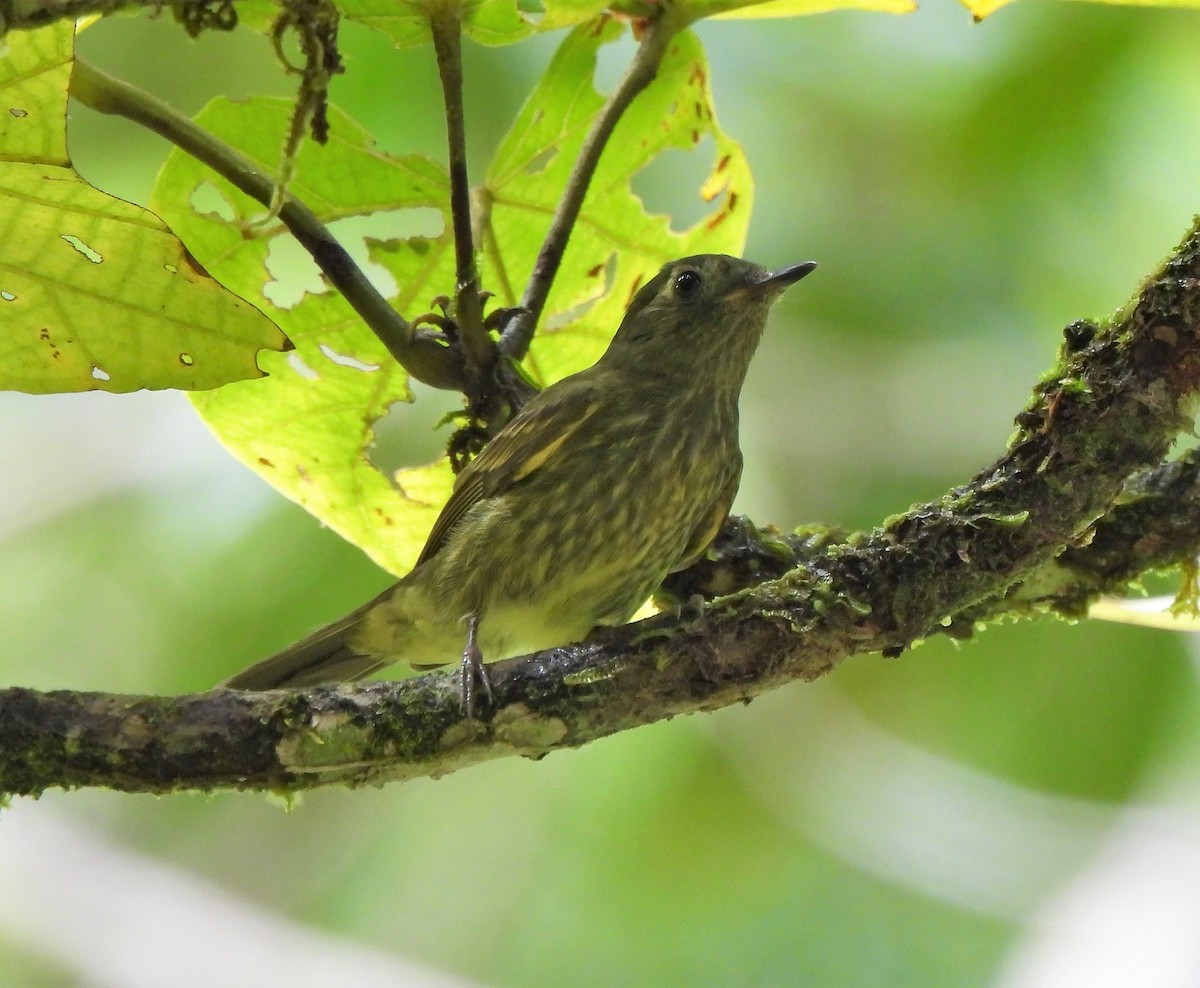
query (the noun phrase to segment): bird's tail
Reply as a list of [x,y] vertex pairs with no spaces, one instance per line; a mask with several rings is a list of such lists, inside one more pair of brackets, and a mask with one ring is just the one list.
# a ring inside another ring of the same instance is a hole
[[219,684],[223,687],[244,690],[260,690],[317,685],[322,683],[345,682],[360,679],[389,664],[390,660],[356,651],[348,642],[363,615],[390,593],[390,589],[382,595],[342,618],[322,628],[278,653],[255,664]]

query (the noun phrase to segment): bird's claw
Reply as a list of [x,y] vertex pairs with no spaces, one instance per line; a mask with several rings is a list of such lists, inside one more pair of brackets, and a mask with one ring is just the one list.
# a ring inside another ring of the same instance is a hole
[[431,311],[418,315],[412,319],[410,325],[414,328],[423,325],[434,325],[444,334],[451,335],[458,329],[452,318]]
[[[484,320],[484,327],[490,331],[502,332],[507,326],[510,320],[526,310],[524,306],[499,307],[489,313]],[[480,293],[485,296],[491,293]]]
[[468,635],[459,669],[460,691],[460,709],[467,720],[474,720],[474,712],[476,693],[476,683],[481,684],[489,706],[494,705],[495,700],[491,680],[483,661],[483,655],[477,643],[478,616],[472,615],[468,620]]

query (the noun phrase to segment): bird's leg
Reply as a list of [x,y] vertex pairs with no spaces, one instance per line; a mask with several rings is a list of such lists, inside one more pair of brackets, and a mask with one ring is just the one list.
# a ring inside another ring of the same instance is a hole
[[479,616],[471,613],[467,619],[467,641],[463,653],[460,668],[461,700],[461,708],[469,720],[474,719],[474,698],[476,682],[482,684],[489,705],[494,704],[494,695],[489,675],[484,665],[482,653],[477,643]]
[[701,593],[694,593],[685,601],[677,605],[675,609],[676,621],[692,623],[702,620],[706,612],[707,602]]

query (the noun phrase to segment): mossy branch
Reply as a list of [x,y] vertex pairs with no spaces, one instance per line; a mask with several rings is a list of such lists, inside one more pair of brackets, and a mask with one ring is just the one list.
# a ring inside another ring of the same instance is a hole
[[[50,787],[99,786],[146,793],[218,787],[300,789],[329,784],[375,784],[420,775],[441,775],[483,760],[515,753],[535,757],[653,721],[742,701],[789,681],[815,679],[852,655],[879,651],[895,655],[916,640],[939,633],[965,634],[990,617],[1055,610],[1076,615],[1095,593],[1118,589],[1140,572],[1191,558],[1200,548],[1200,459],[1194,454],[1164,466],[1172,439],[1191,422],[1186,414],[1200,386],[1200,237],[1195,230],[1109,328],[1079,322],[1068,327],[1058,366],[1037,387],[1006,453],[970,482],[875,529],[846,539],[745,540],[746,526],[731,526],[710,567],[672,583],[677,593],[719,577],[726,592],[697,616],[664,616],[602,633],[587,642],[493,665],[496,702],[478,722],[462,720],[455,677],[441,672],[402,682],[254,693],[221,690],[181,697],[137,697],[69,692],[0,691],[0,791],[32,795]],[[738,577],[739,557],[797,564]]]

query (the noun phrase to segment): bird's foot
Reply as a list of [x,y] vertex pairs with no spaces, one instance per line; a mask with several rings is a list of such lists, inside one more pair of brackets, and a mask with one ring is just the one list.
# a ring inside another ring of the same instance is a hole
[[707,605],[706,599],[700,593],[694,593],[685,601],[675,606],[675,619],[681,623],[693,623],[702,620],[705,616]]
[[477,690],[477,685],[481,685],[489,706],[494,705],[494,694],[489,674],[484,664],[482,652],[477,643],[478,617],[472,615],[468,620],[468,638],[463,653],[459,671],[460,689],[460,709],[468,720],[473,720]]

